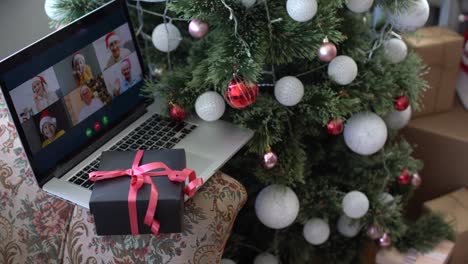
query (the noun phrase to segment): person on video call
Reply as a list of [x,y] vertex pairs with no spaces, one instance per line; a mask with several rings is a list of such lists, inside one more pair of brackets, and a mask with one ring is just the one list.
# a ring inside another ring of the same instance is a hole
[[132,68],[131,61],[127,58],[121,62],[121,73],[123,78],[121,80],[120,78],[116,79],[115,84],[114,93],[113,91],[114,96],[117,96],[123,93],[131,87],[136,83],[139,82],[137,81],[139,80],[132,75],[131,66]]
[[81,53],[77,53],[73,55],[71,64],[73,73],[73,76],[75,80],[75,82],[78,87],[84,84],[94,77],[93,76],[89,65],[86,65],[86,61],[84,56]]
[[129,50],[125,48],[121,47],[121,42],[119,37],[115,32],[111,32],[106,35],[105,40],[106,46],[109,51],[110,51],[110,55],[107,62],[107,67],[109,67],[113,65],[131,54],[130,50]]
[[43,77],[39,75],[38,75],[33,78],[32,83],[32,90],[34,94],[34,101],[36,109],[36,112],[39,112],[58,100],[58,95],[54,92],[48,91],[47,87],[47,83]]
[[104,106],[103,102],[98,98],[94,98],[94,96],[90,88],[86,85],[82,85],[80,89],[80,96],[82,101],[85,105],[80,111],[78,119],[78,123],[82,121],[102,107]]
[[42,135],[44,136],[45,140],[42,144],[43,149],[45,147],[66,133],[63,129],[58,131],[57,130],[57,121],[55,117],[54,117],[46,110],[41,114],[39,127]]

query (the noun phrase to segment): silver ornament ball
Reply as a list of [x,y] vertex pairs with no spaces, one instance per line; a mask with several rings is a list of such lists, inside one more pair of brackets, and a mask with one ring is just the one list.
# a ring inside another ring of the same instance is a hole
[[273,255],[269,253],[262,253],[258,255],[257,255],[254,260],[254,264],[279,264],[279,262],[278,258]]
[[170,52],[176,49],[180,43],[182,39],[181,34],[177,27],[170,23],[165,23],[167,24],[162,23],[155,27],[152,33],[152,41],[155,47],[159,50],[163,52]]
[[337,225],[338,232],[344,236],[350,238],[354,237],[359,233],[361,229],[361,225],[358,220],[353,219],[346,216],[347,215],[342,215],[339,219]]
[[333,59],[328,66],[328,74],[331,79],[337,83],[341,85],[347,85],[352,83],[357,76],[358,72],[358,67],[355,61],[349,56],[341,55]]
[[195,110],[198,116],[202,119],[206,121],[214,121],[219,119],[224,114],[225,110],[225,102],[222,96],[215,92],[211,91],[204,93],[198,97],[195,103]]
[[344,137],[346,145],[354,152],[361,155],[371,155],[379,151],[385,144],[388,136],[387,127],[381,117],[373,113],[367,112],[362,112],[353,115],[346,123],[344,130]]
[[285,76],[276,82],[274,89],[275,98],[283,105],[288,106],[293,106],[297,104],[301,101],[304,94],[304,86],[301,81],[297,78],[292,76]]
[[355,13],[363,13],[369,11],[373,4],[373,0],[347,0],[345,3],[348,9]]
[[287,12],[290,17],[294,20],[300,22],[305,22],[311,20],[315,15],[317,11],[317,1],[315,0],[287,0],[286,5]]
[[404,128],[409,122],[411,118],[412,113],[412,109],[409,105],[405,110],[401,111],[397,111],[397,110],[391,112],[384,116],[384,120],[388,128],[388,129],[397,130]]
[[310,244],[315,245],[319,245],[325,243],[328,239],[330,235],[330,228],[327,222],[319,218],[313,218],[309,220],[308,220],[303,229],[303,235],[307,242],[308,241]]
[[291,188],[285,186],[273,184],[275,185],[270,185],[261,190],[255,201],[255,212],[260,221],[266,226],[273,229],[282,229],[292,224],[295,220],[299,212],[299,201],[297,196]]
[[424,26],[428,19],[429,18],[430,8],[427,0],[415,0],[410,7],[406,9],[402,9],[388,15],[390,22],[396,30],[404,32],[410,32],[415,31],[419,28]]
[[203,38],[204,37],[208,34],[209,30],[209,26],[207,22],[195,19],[189,22],[189,34],[193,37],[199,39]]
[[401,62],[405,60],[407,56],[408,53],[408,49],[406,43],[402,40],[398,38],[394,38],[387,40],[384,44],[384,52],[385,56],[391,63],[396,64]]

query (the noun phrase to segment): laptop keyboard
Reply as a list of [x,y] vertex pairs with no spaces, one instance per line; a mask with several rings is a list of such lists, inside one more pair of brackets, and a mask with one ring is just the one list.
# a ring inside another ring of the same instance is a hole
[[[168,118],[156,114],[144,122],[122,139],[109,148],[108,150],[123,151],[133,151],[143,149],[143,150],[171,148],[185,137],[197,127],[195,125],[184,122],[176,122]],[[92,189],[94,182],[88,180],[88,174],[93,171],[97,171],[99,167],[99,158],[97,158],[79,172],[69,179],[68,181],[76,184],[88,189]]]

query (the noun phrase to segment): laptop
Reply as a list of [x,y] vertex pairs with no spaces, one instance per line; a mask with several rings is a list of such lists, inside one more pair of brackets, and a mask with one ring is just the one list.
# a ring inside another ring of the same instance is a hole
[[46,192],[84,207],[88,209],[93,183],[87,179],[89,172],[98,170],[100,153],[107,150],[126,150],[170,148],[185,149],[187,158],[187,166],[195,171],[205,182],[253,136],[253,132],[224,121],[206,122],[193,115],[184,122],[176,122],[167,118],[163,110],[167,104],[157,94],[151,103],[140,94],[144,83],[145,69],[133,30],[125,0],[115,0],[31,45],[0,62],[0,85],[38,184]]

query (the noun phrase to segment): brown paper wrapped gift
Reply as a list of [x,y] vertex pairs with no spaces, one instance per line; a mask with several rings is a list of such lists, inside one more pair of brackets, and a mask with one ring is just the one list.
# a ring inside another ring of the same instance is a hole
[[425,203],[424,204],[425,209],[434,212],[442,213],[444,215],[446,222],[452,225],[457,236],[456,239],[456,243],[451,263],[456,264],[461,264],[468,263],[468,190],[466,187]]
[[433,113],[446,111],[450,110],[453,106],[457,78],[459,71],[464,39],[457,33],[443,27],[427,27],[419,30],[414,34],[403,37],[410,48],[418,54],[429,68],[428,74],[424,76],[430,87],[422,96],[421,100],[422,104],[422,108],[420,112],[415,112],[413,116],[419,116]]
[[450,241],[443,241],[434,248],[431,252],[424,254],[419,253],[413,250],[403,254],[399,252],[394,248],[386,249],[381,249],[377,254],[375,261],[376,264],[444,264],[448,263],[451,254],[454,246],[454,243]]

